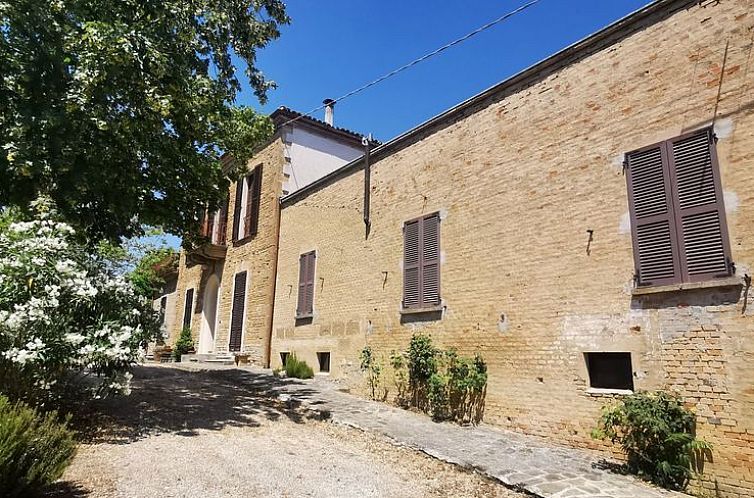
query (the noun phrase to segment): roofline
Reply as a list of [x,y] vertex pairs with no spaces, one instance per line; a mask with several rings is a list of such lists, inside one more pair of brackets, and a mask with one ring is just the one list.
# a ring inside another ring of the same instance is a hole
[[[472,114],[488,106],[485,102],[501,93],[512,90],[520,91],[519,86],[527,86],[548,76],[554,72],[564,68],[590,54],[605,49],[642,28],[656,23],[682,9],[695,4],[700,4],[700,0],[656,0],[625,16],[592,34],[585,37],[557,52],[437,115],[371,150],[371,158],[374,163],[388,156],[414,140],[434,133],[437,127],[464,118],[466,113]],[[364,156],[360,156],[347,164],[281,199],[283,205],[291,204],[342,175],[349,173],[362,162]],[[646,25],[640,24],[656,14],[663,14]]]
[[[268,116],[275,125],[274,131],[270,137],[256,146],[252,151],[251,160],[255,155],[269,146],[283,136],[282,126],[289,120],[295,120],[295,123],[310,127],[330,135],[332,139],[337,140],[350,146],[363,147],[362,140],[362,136],[349,130],[332,126],[286,107],[281,106]],[[229,153],[225,152],[219,157],[222,164],[223,173],[228,174],[234,165],[233,157]],[[275,123],[275,121],[282,121],[282,123]]]
[[348,142],[361,146],[362,135],[346,129],[333,126],[317,119],[285,107],[279,107],[269,116],[275,123],[276,129],[279,129],[290,121],[294,123],[300,123],[308,125],[319,131],[323,132],[342,139]]

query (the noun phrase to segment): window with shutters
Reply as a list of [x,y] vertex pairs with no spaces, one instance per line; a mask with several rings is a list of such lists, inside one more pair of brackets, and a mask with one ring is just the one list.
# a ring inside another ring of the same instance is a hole
[[236,274],[234,278],[233,296],[231,312],[231,318],[229,340],[229,351],[234,352],[241,351],[244,317],[246,293],[247,272],[243,271]]
[[225,245],[226,241],[226,231],[228,215],[228,199],[226,198],[219,210],[210,213],[209,210],[205,210],[202,217],[200,232],[200,236],[207,238],[211,244],[220,245]]
[[186,291],[185,298],[184,310],[183,323],[183,328],[191,328],[191,319],[193,303],[194,290],[195,289],[191,288]]
[[441,305],[440,288],[440,217],[438,212],[406,222],[404,226],[403,292],[403,301],[402,306],[405,310],[436,309]]
[[234,208],[232,237],[234,242],[240,242],[255,236],[257,234],[259,222],[262,180],[262,165],[260,164],[248,175],[236,182],[236,191]]
[[693,282],[729,276],[732,268],[719,169],[713,131],[709,128],[629,152],[626,156],[626,171],[637,286],[652,286]]
[[299,279],[296,318],[311,318],[313,315],[314,289],[314,284],[316,261],[316,251],[311,251],[300,256],[299,267]]

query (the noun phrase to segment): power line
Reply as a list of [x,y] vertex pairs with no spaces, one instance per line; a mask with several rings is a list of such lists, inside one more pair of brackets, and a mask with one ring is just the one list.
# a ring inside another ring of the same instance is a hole
[[[359,93],[377,84],[438,54],[452,47],[461,43],[478,34],[512,17],[539,2],[541,0],[532,0],[527,3],[507,13],[461,37],[444,45],[439,48],[420,57],[374,80],[331,101],[329,105],[333,104]],[[324,104],[285,122],[282,126],[290,124],[323,109],[327,106]]]

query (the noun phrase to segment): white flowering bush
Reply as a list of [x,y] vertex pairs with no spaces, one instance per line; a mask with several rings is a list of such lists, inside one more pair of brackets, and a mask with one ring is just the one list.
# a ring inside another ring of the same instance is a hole
[[144,354],[141,345],[159,335],[159,320],[148,301],[135,293],[130,283],[122,276],[114,274],[105,259],[86,250],[70,226],[55,220],[49,213],[29,222],[15,222],[0,230],[0,390],[12,398],[25,400],[35,404],[45,404],[82,389],[96,397],[103,396],[114,391],[129,393],[130,367]]

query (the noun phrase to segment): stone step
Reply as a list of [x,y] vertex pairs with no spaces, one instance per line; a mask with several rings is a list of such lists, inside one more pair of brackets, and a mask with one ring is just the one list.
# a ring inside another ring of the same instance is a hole
[[233,365],[235,364],[235,360],[231,358],[232,359],[215,359],[205,360],[204,363],[216,364],[227,365]]
[[181,356],[181,362],[202,363],[218,364],[227,365],[231,365],[235,363],[235,359],[234,356],[223,353],[216,354],[212,353],[206,354],[187,354]]

